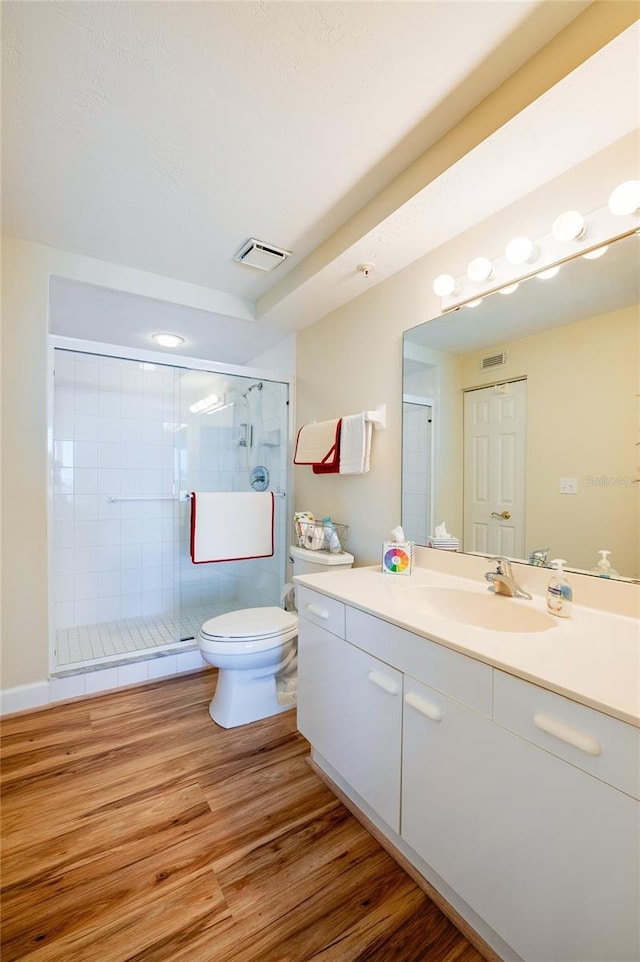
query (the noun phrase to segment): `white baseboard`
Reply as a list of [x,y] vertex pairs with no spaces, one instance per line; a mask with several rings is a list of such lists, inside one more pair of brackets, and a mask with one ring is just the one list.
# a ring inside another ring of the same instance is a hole
[[39,682],[23,685],[8,689],[0,690],[0,714],[4,715],[34,709],[46,705],[51,702],[50,682],[47,680]]
[[206,667],[198,649],[162,658],[154,657],[144,660],[101,669],[57,677],[26,685],[0,690],[0,716],[23,712],[60,702],[107,692],[200,670]]

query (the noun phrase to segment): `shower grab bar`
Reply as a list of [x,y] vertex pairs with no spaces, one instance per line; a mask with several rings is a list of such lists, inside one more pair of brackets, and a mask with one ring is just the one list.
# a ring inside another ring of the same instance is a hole
[[[107,497],[107,503],[123,502],[154,501],[188,501],[191,497],[191,493],[182,493],[180,497],[166,496],[123,496],[125,497],[113,496]],[[286,492],[272,492],[275,498],[286,498]]]
[[107,498],[107,503],[139,501],[179,501],[186,500],[186,498],[180,497],[177,498],[173,496],[135,496],[127,497],[111,496]]

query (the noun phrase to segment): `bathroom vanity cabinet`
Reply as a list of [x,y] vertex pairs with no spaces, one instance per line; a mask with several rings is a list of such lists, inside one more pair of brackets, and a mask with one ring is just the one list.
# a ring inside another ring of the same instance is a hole
[[537,962],[635,962],[639,959],[638,810],[639,732],[635,727],[465,655],[331,597],[298,584],[299,634],[298,725],[313,747],[315,759],[340,775],[340,786],[357,806],[366,803],[393,847],[400,848],[419,869],[425,864],[471,909],[470,920],[477,916],[513,950],[511,958]]

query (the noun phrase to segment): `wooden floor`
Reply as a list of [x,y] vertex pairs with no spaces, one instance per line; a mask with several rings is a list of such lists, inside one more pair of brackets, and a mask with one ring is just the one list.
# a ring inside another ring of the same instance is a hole
[[215,685],[215,671],[207,671],[10,718],[3,723],[2,962],[161,962],[351,962],[481,962],[481,956],[348,812],[309,767],[307,743],[295,729],[295,710],[228,732],[212,723],[206,710]]

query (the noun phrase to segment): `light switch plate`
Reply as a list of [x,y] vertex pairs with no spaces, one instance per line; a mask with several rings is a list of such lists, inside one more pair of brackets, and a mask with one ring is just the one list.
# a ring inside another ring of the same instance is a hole
[[560,478],[560,493],[565,494],[578,494],[578,478]]

